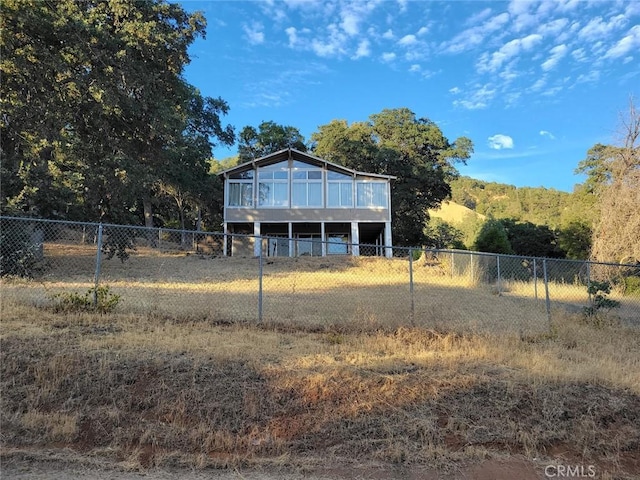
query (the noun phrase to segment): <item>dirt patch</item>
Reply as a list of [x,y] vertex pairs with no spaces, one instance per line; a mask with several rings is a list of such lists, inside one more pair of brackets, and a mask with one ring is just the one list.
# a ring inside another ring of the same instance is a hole
[[299,471],[284,468],[276,469],[262,469],[196,470],[183,468],[161,469],[148,469],[144,471],[128,471],[120,466],[101,461],[75,458],[72,454],[66,457],[64,453],[42,452],[33,455],[23,451],[5,452],[2,458],[2,475],[15,480],[71,480],[90,477],[95,480],[138,480],[142,477],[155,480],[330,480],[515,480],[540,480],[546,478],[541,468],[522,458],[498,459],[487,460],[476,465],[468,465],[448,472],[422,467],[409,467],[374,465],[344,468],[339,466]]

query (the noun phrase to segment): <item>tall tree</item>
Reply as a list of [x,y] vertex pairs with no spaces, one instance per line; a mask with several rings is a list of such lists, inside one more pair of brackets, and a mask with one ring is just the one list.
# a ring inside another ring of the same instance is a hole
[[621,141],[619,145],[613,146],[599,147],[598,165],[589,171],[601,171],[607,173],[596,178],[604,178],[599,184],[597,192],[601,215],[594,233],[592,252],[592,257],[599,261],[634,263],[640,262],[640,113],[631,98],[628,113],[621,117],[620,133]]
[[253,127],[249,126],[244,127],[239,135],[239,146],[238,150],[240,162],[245,162],[288,148],[293,148],[306,153],[307,149],[304,136],[299,131],[296,127],[279,125],[272,121],[267,121],[260,124],[257,130]]
[[484,252],[510,254],[514,253],[508,238],[508,235],[506,229],[500,221],[495,219],[490,219],[485,222],[480,230],[473,246],[473,250]]
[[[52,216],[128,222],[139,218],[142,204],[150,206],[149,198],[159,180],[170,175],[170,161],[185,142],[194,145],[192,131],[201,129],[199,140],[210,134],[206,142],[197,141],[198,161],[211,155],[210,138],[229,144],[233,141],[232,127],[221,127],[220,118],[229,108],[223,100],[203,99],[182,78],[183,67],[189,62],[187,47],[199,36],[204,35],[205,21],[200,13],[187,14],[180,5],[157,0],[102,0],[42,2],[38,0],[7,0],[2,2],[1,72],[3,181],[2,209]],[[60,199],[80,207],[71,215]],[[199,101],[207,106],[196,112],[191,106]]]
[[473,150],[472,143],[467,137],[461,137],[451,143],[435,123],[425,118],[417,118],[413,112],[406,108],[384,110],[378,114],[371,115],[368,122],[358,122],[348,125],[346,121],[335,120],[326,125],[319,127],[319,131],[313,134],[314,153],[323,158],[355,169],[373,173],[393,175],[398,178],[392,182],[392,223],[394,242],[399,245],[422,245],[428,240],[425,231],[429,217],[427,210],[436,207],[451,194],[450,181],[458,176],[454,163],[468,160]]
[[518,222],[512,219],[501,219],[500,222],[504,227],[510,244],[513,251],[516,255],[555,258],[564,258],[566,254],[559,245],[559,234],[545,225],[536,225],[530,222]]

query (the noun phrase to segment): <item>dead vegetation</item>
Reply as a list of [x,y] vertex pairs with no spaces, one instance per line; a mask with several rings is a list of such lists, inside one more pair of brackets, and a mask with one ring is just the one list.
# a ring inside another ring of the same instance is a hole
[[259,325],[215,319],[153,314],[61,314],[3,299],[1,313],[2,449],[69,449],[85,456],[107,458],[129,469],[176,466],[205,467],[285,466],[305,469],[327,464],[426,465],[444,470],[488,458],[518,455],[540,462],[559,461],[595,465],[601,478],[632,478],[640,473],[640,331],[621,328],[592,329],[570,317],[559,318],[551,332],[516,337],[449,333],[428,328],[372,324],[299,324],[292,322],[269,322]]

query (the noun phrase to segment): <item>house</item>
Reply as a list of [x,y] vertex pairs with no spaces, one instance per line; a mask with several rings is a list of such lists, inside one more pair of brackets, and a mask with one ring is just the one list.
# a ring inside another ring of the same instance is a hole
[[[321,256],[339,254],[391,256],[391,195],[390,182],[396,177],[356,171],[294,149],[285,149],[255,160],[244,163],[219,173],[224,179],[224,232],[231,235],[225,235],[224,255],[260,255],[262,251],[269,256],[299,256],[304,255]],[[262,241],[256,241],[256,237],[263,237]]]

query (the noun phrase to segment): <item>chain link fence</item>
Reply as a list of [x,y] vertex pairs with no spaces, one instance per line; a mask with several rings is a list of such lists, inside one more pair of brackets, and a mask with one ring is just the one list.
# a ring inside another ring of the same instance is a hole
[[[624,324],[640,326],[640,266],[513,256],[453,250],[436,250],[328,243],[323,249],[320,240],[276,238],[169,229],[0,217],[0,271],[3,300],[55,308],[63,300],[96,307],[113,299],[118,312],[149,314],[178,319],[205,319],[215,322],[277,322],[301,324],[308,328],[345,327],[390,327],[414,325],[447,330],[529,334],[548,331],[553,320],[567,314],[597,314]],[[229,256],[232,245],[247,247],[233,251],[257,252],[261,255]],[[360,256],[351,255],[357,246]],[[597,288],[612,287],[608,293]]]

